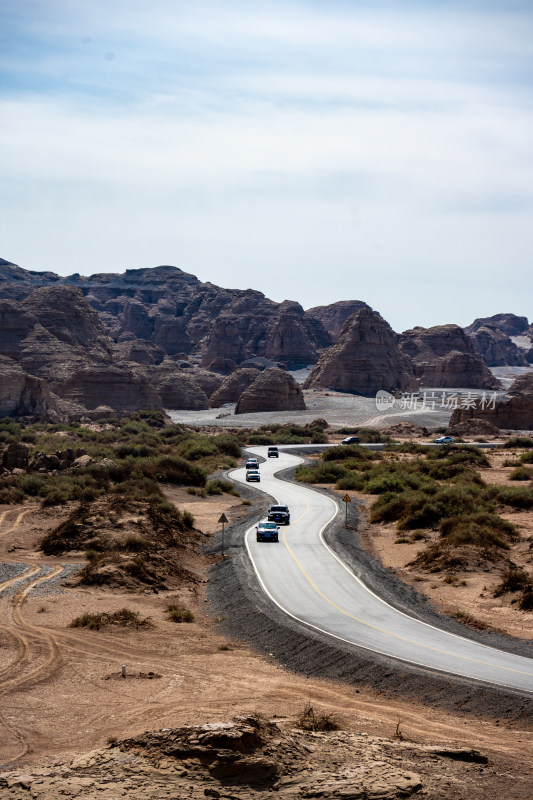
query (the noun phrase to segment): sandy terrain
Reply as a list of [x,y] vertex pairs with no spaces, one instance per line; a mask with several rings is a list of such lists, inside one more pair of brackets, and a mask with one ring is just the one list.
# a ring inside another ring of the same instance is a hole
[[[69,588],[61,585],[62,570],[85,562],[82,552],[59,558],[43,557],[37,546],[44,533],[69,513],[67,509],[41,511],[36,504],[0,507],[0,611],[0,696],[0,766],[10,778],[0,776],[0,797],[28,797],[25,780],[35,798],[78,797],[198,797],[221,790],[218,783],[203,775],[184,774],[165,765],[127,764],[119,752],[105,750],[88,757],[83,754],[104,747],[109,737],[124,739],[151,730],[226,721],[238,714],[260,713],[290,733],[306,704],[340,718],[343,734],[311,734],[293,765],[287,765],[281,797],[304,796],[302,787],[324,782],[331,788],[353,778],[353,764],[366,764],[365,787],[387,785],[388,797],[406,796],[397,785],[400,773],[413,774],[419,796],[438,798],[529,798],[533,777],[530,770],[531,720],[509,722],[445,712],[399,699],[390,699],[381,692],[298,676],[267,656],[260,656],[244,643],[225,639],[209,612],[206,598],[207,560],[199,558],[195,568],[205,582],[177,591],[131,593],[103,588]],[[443,605],[472,609],[518,636],[531,636],[533,629],[517,611],[487,594],[486,608],[479,603],[478,577],[467,575],[467,586],[449,586],[438,579],[434,590],[427,580],[416,585]],[[239,499],[227,495],[201,498],[176,489],[168,492],[170,499],[194,514],[197,526],[207,534],[219,529],[218,519],[223,510],[234,523],[251,510]],[[84,612],[111,612],[125,607],[137,612],[154,626],[146,629],[107,627],[97,630],[67,627],[72,620]],[[413,582],[416,578],[405,565],[420,545],[394,545],[395,532],[382,527],[370,537],[377,553]],[[477,748],[489,759],[488,765],[458,762],[419,750],[424,745]],[[194,622],[177,624],[167,620],[166,605],[179,601],[194,613]],[[225,797],[259,797],[264,795],[234,787]],[[24,569],[28,580],[16,581]],[[121,665],[126,665],[126,679],[121,678]],[[346,797],[374,796],[348,793]],[[76,756],[78,765],[68,766]]]

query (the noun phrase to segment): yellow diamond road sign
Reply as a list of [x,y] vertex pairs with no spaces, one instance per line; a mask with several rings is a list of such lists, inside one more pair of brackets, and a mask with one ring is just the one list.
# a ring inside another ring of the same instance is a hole
[[351,502],[351,499],[349,495],[347,494],[342,498],[343,502]]

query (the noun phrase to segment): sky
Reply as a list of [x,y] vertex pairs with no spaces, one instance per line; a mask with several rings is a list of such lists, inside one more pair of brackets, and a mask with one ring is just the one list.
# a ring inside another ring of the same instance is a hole
[[256,288],[277,301],[296,299],[306,308],[347,299],[365,300],[398,330],[446,323],[469,324],[474,318],[507,311],[533,318],[533,2],[478,0],[246,0],[0,0],[0,256],[27,269],[89,274],[169,264],[226,288]]

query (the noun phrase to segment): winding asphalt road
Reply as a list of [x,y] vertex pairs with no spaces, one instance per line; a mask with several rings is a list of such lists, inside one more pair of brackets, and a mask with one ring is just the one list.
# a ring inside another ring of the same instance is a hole
[[[291,526],[281,526],[279,543],[255,542],[255,525],[248,530],[245,537],[247,550],[262,588],[274,603],[288,615],[310,627],[341,640],[377,653],[439,671],[509,688],[533,693],[533,660],[494,649],[439,629],[415,619],[393,608],[368,589],[333,552],[324,541],[322,533],[338,512],[338,505],[330,498],[309,488],[277,479],[274,474],[301,463],[302,458],[280,450],[279,459],[268,459],[260,465],[261,482],[255,486],[275,498],[278,503],[288,505],[291,512]],[[245,472],[243,468],[232,471],[231,476],[235,481],[245,483]],[[246,450],[252,455],[266,457],[267,447],[253,447]]]

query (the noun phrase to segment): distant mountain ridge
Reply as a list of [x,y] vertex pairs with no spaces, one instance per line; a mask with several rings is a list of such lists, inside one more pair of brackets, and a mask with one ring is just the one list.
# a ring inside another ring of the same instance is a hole
[[[477,320],[465,331],[454,324],[395,333],[381,316],[361,300],[344,300],[306,310],[296,301],[275,302],[256,290],[225,289],[175,267],[164,266],[82,276],[76,273],[65,278],[49,271],[29,271],[0,258],[0,414],[77,415],[102,408],[128,413],[143,408],[203,409],[221,402],[220,398],[247,391],[255,371],[275,367],[285,369],[314,365],[306,387],[334,389],[368,395],[382,388],[393,391],[414,391],[418,386],[492,388],[498,385],[484,362],[528,364],[527,338],[533,331],[526,318],[508,314]],[[217,394],[225,376],[238,372],[240,378]]]

